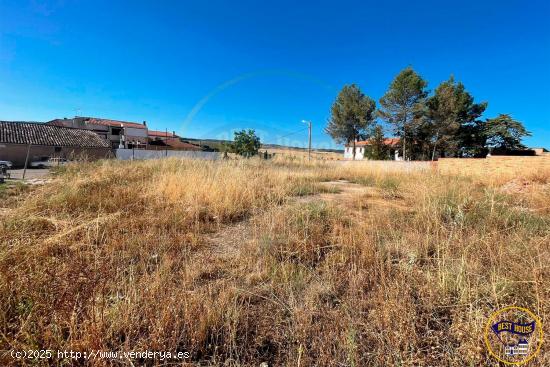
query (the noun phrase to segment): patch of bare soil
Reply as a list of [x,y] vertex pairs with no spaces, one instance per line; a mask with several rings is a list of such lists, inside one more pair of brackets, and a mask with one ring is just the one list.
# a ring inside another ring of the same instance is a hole
[[[343,180],[319,183],[328,191],[314,195],[297,197],[294,202],[301,203],[306,203],[318,201],[324,201],[340,208],[349,213],[351,218],[362,220],[372,214],[387,210],[400,210],[405,211],[409,209],[401,198],[390,197],[379,188],[369,187]],[[212,263],[220,263],[230,262],[238,258],[239,253],[249,242],[254,240],[258,229],[255,225],[254,216],[241,221],[221,226],[218,230],[206,236],[206,247],[196,255]]]
[[255,228],[251,219],[246,219],[242,221],[222,226],[219,230],[206,236],[206,240],[208,252],[213,256],[228,259],[236,256],[245,243],[247,243],[254,238]]
[[499,192],[514,197],[512,208],[522,212],[529,212],[548,213],[550,209],[549,205],[548,196],[550,193],[550,183],[542,181],[530,180],[523,178],[517,178],[507,182],[498,188]]
[[507,194],[522,194],[527,193],[538,190],[542,190],[546,188],[550,187],[550,184],[543,184],[536,182],[521,178],[517,178],[507,182],[500,188],[500,192]]
[[382,210],[401,210],[406,211],[408,209],[401,198],[390,197],[378,188],[365,186],[344,180],[339,180],[335,181],[330,181],[319,183],[323,186],[328,189],[329,192],[299,198],[297,202],[309,202],[321,200],[327,202],[332,203],[351,214],[354,217],[358,217],[362,218],[374,212]]
[[235,279],[240,278],[239,272],[241,253],[248,243],[254,239],[255,231],[252,218],[246,218],[241,221],[222,225],[215,231],[204,236],[202,244],[198,251],[192,253],[188,263],[191,264],[201,264],[200,267],[191,266],[189,271],[193,274],[193,286],[197,289],[204,287],[233,287]]
[[7,215],[12,211],[12,210],[13,209],[9,208],[0,207],[0,216]]

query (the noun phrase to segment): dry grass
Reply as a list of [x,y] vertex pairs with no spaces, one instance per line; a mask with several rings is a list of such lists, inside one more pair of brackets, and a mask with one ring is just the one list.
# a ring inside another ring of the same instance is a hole
[[[485,349],[481,332],[491,311],[510,304],[530,308],[544,320],[550,319],[550,170],[526,171],[505,176],[454,175],[428,170],[385,169],[369,163],[349,164],[277,158],[273,161],[247,160],[220,162],[169,160],[141,162],[106,161],[70,167],[49,184],[17,195],[6,212],[0,211],[0,325],[2,349],[119,350],[163,350],[191,352],[190,365],[256,366],[265,361],[274,366],[464,366],[497,365]],[[355,201],[324,200],[329,194],[339,195],[339,190],[321,181],[345,180],[365,186],[367,194],[358,194]],[[550,365],[550,351],[546,343],[532,366]],[[7,355],[2,364],[16,364]],[[41,361],[45,365],[63,361]]]
[[[279,148],[261,148],[260,151],[262,152],[266,150],[270,154],[275,154],[276,158],[283,157],[284,159],[301,160],[307,160],[309,156],[307,149],[295,149],[287,148],[289,149]],[[315,150],[313,149],[311,153],[311,159],[316,160],[343,160],[343,153],[329,152]]]

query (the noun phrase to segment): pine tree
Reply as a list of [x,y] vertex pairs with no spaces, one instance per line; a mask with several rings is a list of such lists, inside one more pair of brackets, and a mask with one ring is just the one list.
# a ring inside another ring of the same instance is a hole
[[474,103],[474,99],[465,89],[464,84],[455,82],[453,75],[448,80],[441,83],[436,89],[434,95],[427,100],[429,126],[433,146],[431,157],[433,161],[437,149],[457,155],[471,137],[469,136],[472,132],[477,133],[472,128],[475,124],[476,119],[480,117],[487,107],[487,102],[478,103]]
[[403,159],[407,160],[407,138],[415,135],[415,130],[420,126],[425,104],[427,82],[422,79],[411,67],[407,67],[398,74],[392,82],[388,90],[380,100],[381,107],[378,112],[379,116],[393,126],[396,135],[402,138]]
[[487,120],[485,126],[485,134],[487,139],[487,143],[490,148],[498,150],[504,150],[525,149],[525,146],[521,143],[521,139],[525,136],[531,136],[531,133],[527,131],[521,122],[515,120],[508,114],[501,114],[495,118]]
[[338,143],[353,143],[353,159],[355,159],[356,145],[356,140],[365,138],[367,135],[367,129],[373,123],[375,116],[376,105],[375,101],[363,93],[355,84],[343,86],[331,108],[331,116],[325,131]]
[[368,156],[370,159],[377,160],[384,160],[388,159],[389,152],[388,148],[385,143],[385,139],[383,130],[382,126],[376,124],[372,130],[371,138],[369,139],[369,143]]

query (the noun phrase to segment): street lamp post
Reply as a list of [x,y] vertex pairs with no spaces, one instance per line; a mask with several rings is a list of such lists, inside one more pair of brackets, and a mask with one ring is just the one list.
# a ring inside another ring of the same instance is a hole
[[308,159],[310,162],[311,158],[311,146],[312,128],[312,122],[310,121],[302,120],[302,123],[304,123],[308,125],[308,141],[309,139],[308,146]]

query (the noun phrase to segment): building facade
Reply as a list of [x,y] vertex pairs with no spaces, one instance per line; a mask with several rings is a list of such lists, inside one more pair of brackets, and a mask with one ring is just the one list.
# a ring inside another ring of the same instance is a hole
[[[360,160],[367,159],[367,151],[371,145],[371,141],[355,141],[355,159],[353,153],[353,143],[349,143],[345,145],[344,154],[344,159],[349,160]],[[399,154],[399,150],[398,147],[400,140],[399,138],[384,138],[384,143],[388,149],[389,153],[389,158],[395,160],[402,160],[402,158]]]
[[92,131],[102,138],[109,142],[112,149],[138,149],[161,150],[187,150],[198,151],[203,150],[198,146],[190,143],[184,142],[174,132],[158,131],[148,129],[146,122],[140,123],[108,119],[89,117],[76,117],[52,120],[47,123],[49,125],[88,130]]
[[24,166],[26,159],[29,163],[46,158],[82,159],[89,160],[113,157],[109,142],[93,132],[85,129],[70,128],[33,122],[7,121],[0,121],[0,160],[7,160],[12,162],[15,167]]
[[46,124],[51,125],[88,130],[92,131],[109,142],[112,149],[126,148],[129,149],[146,149],[148,142],[148,131],[146,122],[139,123],[90,117],[75,117],[73,118],[55,119]]

